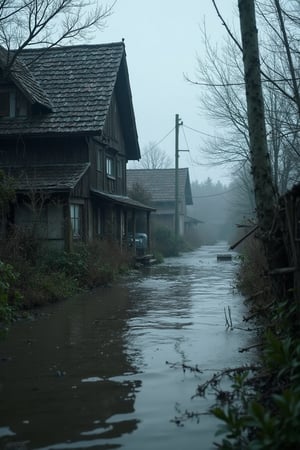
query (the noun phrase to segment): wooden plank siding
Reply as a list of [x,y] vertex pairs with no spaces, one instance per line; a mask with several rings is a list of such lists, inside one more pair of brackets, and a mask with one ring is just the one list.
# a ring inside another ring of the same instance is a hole
[[125,144],[124,135],[123,135],[119,109],[115,93],[113,93],[108,113],[105,122],[103,130],[103,135],[109,147],[113,149],[124,156],[125,156],[125,148],[126,148]]
[[1,157],[1,165],[31,165],[50,164],[81,163],[90,161],[89,160],[88,146],[85,137],[46,137],[27,138],[21,135],[20,135],[18,140],[12,139],[0,139]]
[[[112,238],[121,244],[127,234],[128,218],[135,209],[147,215],[152,208],[127,198],[126,167],[127,161],[140,159],[140,153],[130,87],[124,42],[106,44],[70,46],[50,49],[46,52],[41,49],[24,50],[15,62],[16,70],[10,73],[10,87],[0,82],[0,93],[4,92],[14,104],[14,114],[9,114],[5,105],[0,122],[0,166],[7,174],[15,177],[18,201],[26,201],[25,197],[31,195],[36,198],[45,194],[50,201],[43,212],[45,237],[64,243],[66,249],[70,250],[74,241],[81,239],[85,241],[97,238]],[[19,225],[26,221],[25,213],[20,208]],[[52,199],[59,200],[56,211],[51,203]],[[0,51],[0,77],[5,54],[2,59]]]

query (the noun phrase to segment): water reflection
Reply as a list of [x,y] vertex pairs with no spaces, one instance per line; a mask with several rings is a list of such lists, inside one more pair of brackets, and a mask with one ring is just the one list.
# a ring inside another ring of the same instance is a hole
[[128,331],[127,314],[130,300],[124,288],[116,287],[112,289],[102,289],[89,295],[43,310],[43,317],[30,323],[17,324],[12,330],[6,342],[1,344],[2,363],[0,367],[1,375],[0,409],[1,425],[8,427],[17,438],[13,439],[7,433],[0,439],[0,447],[4,449],[8,442],[19,441],[26,442],[26,448],[35,448],[44,447],[46,442],[52,448],[65,448],[53,446],[57,443],[68,442],[68,448],[76,448],[74,442],[79,441],[83,435],[87,441],[100,433],[104,439],[121,436],[125,431],[129,433],[136,429],[139,420],[135,419],[107,424],[108,419],[117,414],[128,414],[134,411],[135,393],[141,384],[139,380],[116,381],[110,378],[125,373],[135,373],[135,369],[128,358],[123,337]]
[[[132,274],[113,287],[99,289],[66,302],[43,309],[40,319],[15,325],[6,341],[0,344],[0,448],[7,450],[23,448],[28,450],[75,449],[80,448],[140,450],[180,450],[188,445],[190,450],[212,448],[216,423],[210,416],[203,416],[200,421],[188,421],[183,428],[175,426],[174,417],[185,410],[206,411],[214,399],[192,398],[198,384],[210,376],[211,371],[245,362],[245,356],[237,352],[248,337],[240,330],[227,331],[224,325],[224,307],[230,306],[234,325],[241,321],[243,310],[241,298],[233,293],[232,286],[234,263],[217,263],[216,254],[224,252],[225,244],[206,247],[178,258],[169,258],[163,265],[147,268],[144,273]],[[174,368],[165,362],[197,364],[203,370],[203,374],[188,373]],[[23,443],[18,446],[13,446],[14,442]]]

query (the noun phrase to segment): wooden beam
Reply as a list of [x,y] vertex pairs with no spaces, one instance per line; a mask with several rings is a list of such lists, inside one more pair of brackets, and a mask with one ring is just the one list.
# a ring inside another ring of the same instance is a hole
[[271,271],[269,271],[269,274],[272,275],[281,275],[295,272],[296,271],[296,267],[283,267],[285,268],[280,268],[274,269]]
[[72,250],[73,242],[72,228],[71,221],[70,208],[69,199],[69,195],[65,198],[63,206],[64,227],[64,244],[65,250],[66,252],[70,252]]
[[230,250],[233,250],[241,243],[252,234],[258,229],[258,225],[257,225],[253,228],[245,235],[236,242],[229,247]]

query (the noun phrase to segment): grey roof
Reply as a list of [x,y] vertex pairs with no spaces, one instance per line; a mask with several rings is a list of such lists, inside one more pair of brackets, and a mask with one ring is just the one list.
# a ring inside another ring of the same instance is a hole
[[33,192],[37,191],[58,191],[60,192],[72,190],[77,184],[88,169],[91,163],[83,163],[81,164],[66,164],[44,165],[27,167],[21,166],[12,166],[14,167],[2,166],[1,168],[8,175],[14,178],[16,190],[20,192],[25,192],[29,191]]
[[196,224],[205,223],[201,220],[190,216],[186,216],[185,219],[185,223],[194,224]]
[[24,76],[20,83],[27,92],[35,92],[34,78],[51,101],[52,112],[29,117],[18,117],[13,119],[0,118],[0,135],[39,134],[48,134],[69,133],[101,135],[102,133],[114,90],[117,96],[125,138],[126,145],[129,152],[129,159],[138,159],[140,155],[126,60],[125,47],[123,42],[106,44],[70,46],[47,49],[37,49],[23,50],[17,59],[28,66],[32,78]]
[[149,206],[130,198],[131,197],[112,194],[110,194],[95,189],[91,189],[91,192],[95,195],[102,198],[114,203],[123,205],[130,206],[135,209],[140,209],[150,211],[155,211],[155,208],[153,208]]
[[[175,169],[131,169],[127,171],[127,188],[129,191],[133,188],[134,184],[140,184],[145,190],[151,194],[152,203],[165,202],[175,202]],[[188,168],[179,168],[179,198],[184,199],[187,205],[193,204]]]
[[[47,94],[41,87],[39,83],[28,69],[25,64],[18,59],[16,59],[12,67],[9,72],[12,82],[16,85],[29,101],[32,105],[36,103],[44,107],[48,111],[52,111],[52,105],[50,100]],[[12,55],[7,52],[4,48],[0,46],[0,68],[5,71],[5,68],[11,59]]]

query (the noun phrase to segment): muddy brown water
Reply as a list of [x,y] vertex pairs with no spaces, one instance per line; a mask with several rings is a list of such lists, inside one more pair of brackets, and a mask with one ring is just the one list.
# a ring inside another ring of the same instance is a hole
[[[163,263],[125,277],[112,287],[101,288],[61,303],[41,309],[37,320],[19,322],[13,326],[5,341],[0,342],[0,450],[68,450],[72,449],[177,450],[212,449],[218,422],[211,415],[202,415],[199,420],[193,419],[183,420],[185,411],[205,413],[215,400],[212,393],[203,398],[193,397],[198,384],[202,383],[217,370],[246,363],[248,355],[237,351],[249,341],[249,334],[239,329],[228,330],[225,326],[224,309],[230,307],[234,326],[241,326],[244,307],[241,296],[234,291],[233,284],[236,261],[217,262],[217,254],[227,252],[226,242],[211,246],[206,246],[177,258],[169,258]],[[184,372],[180,366],[183,364],[200,367],[203,373]]]

